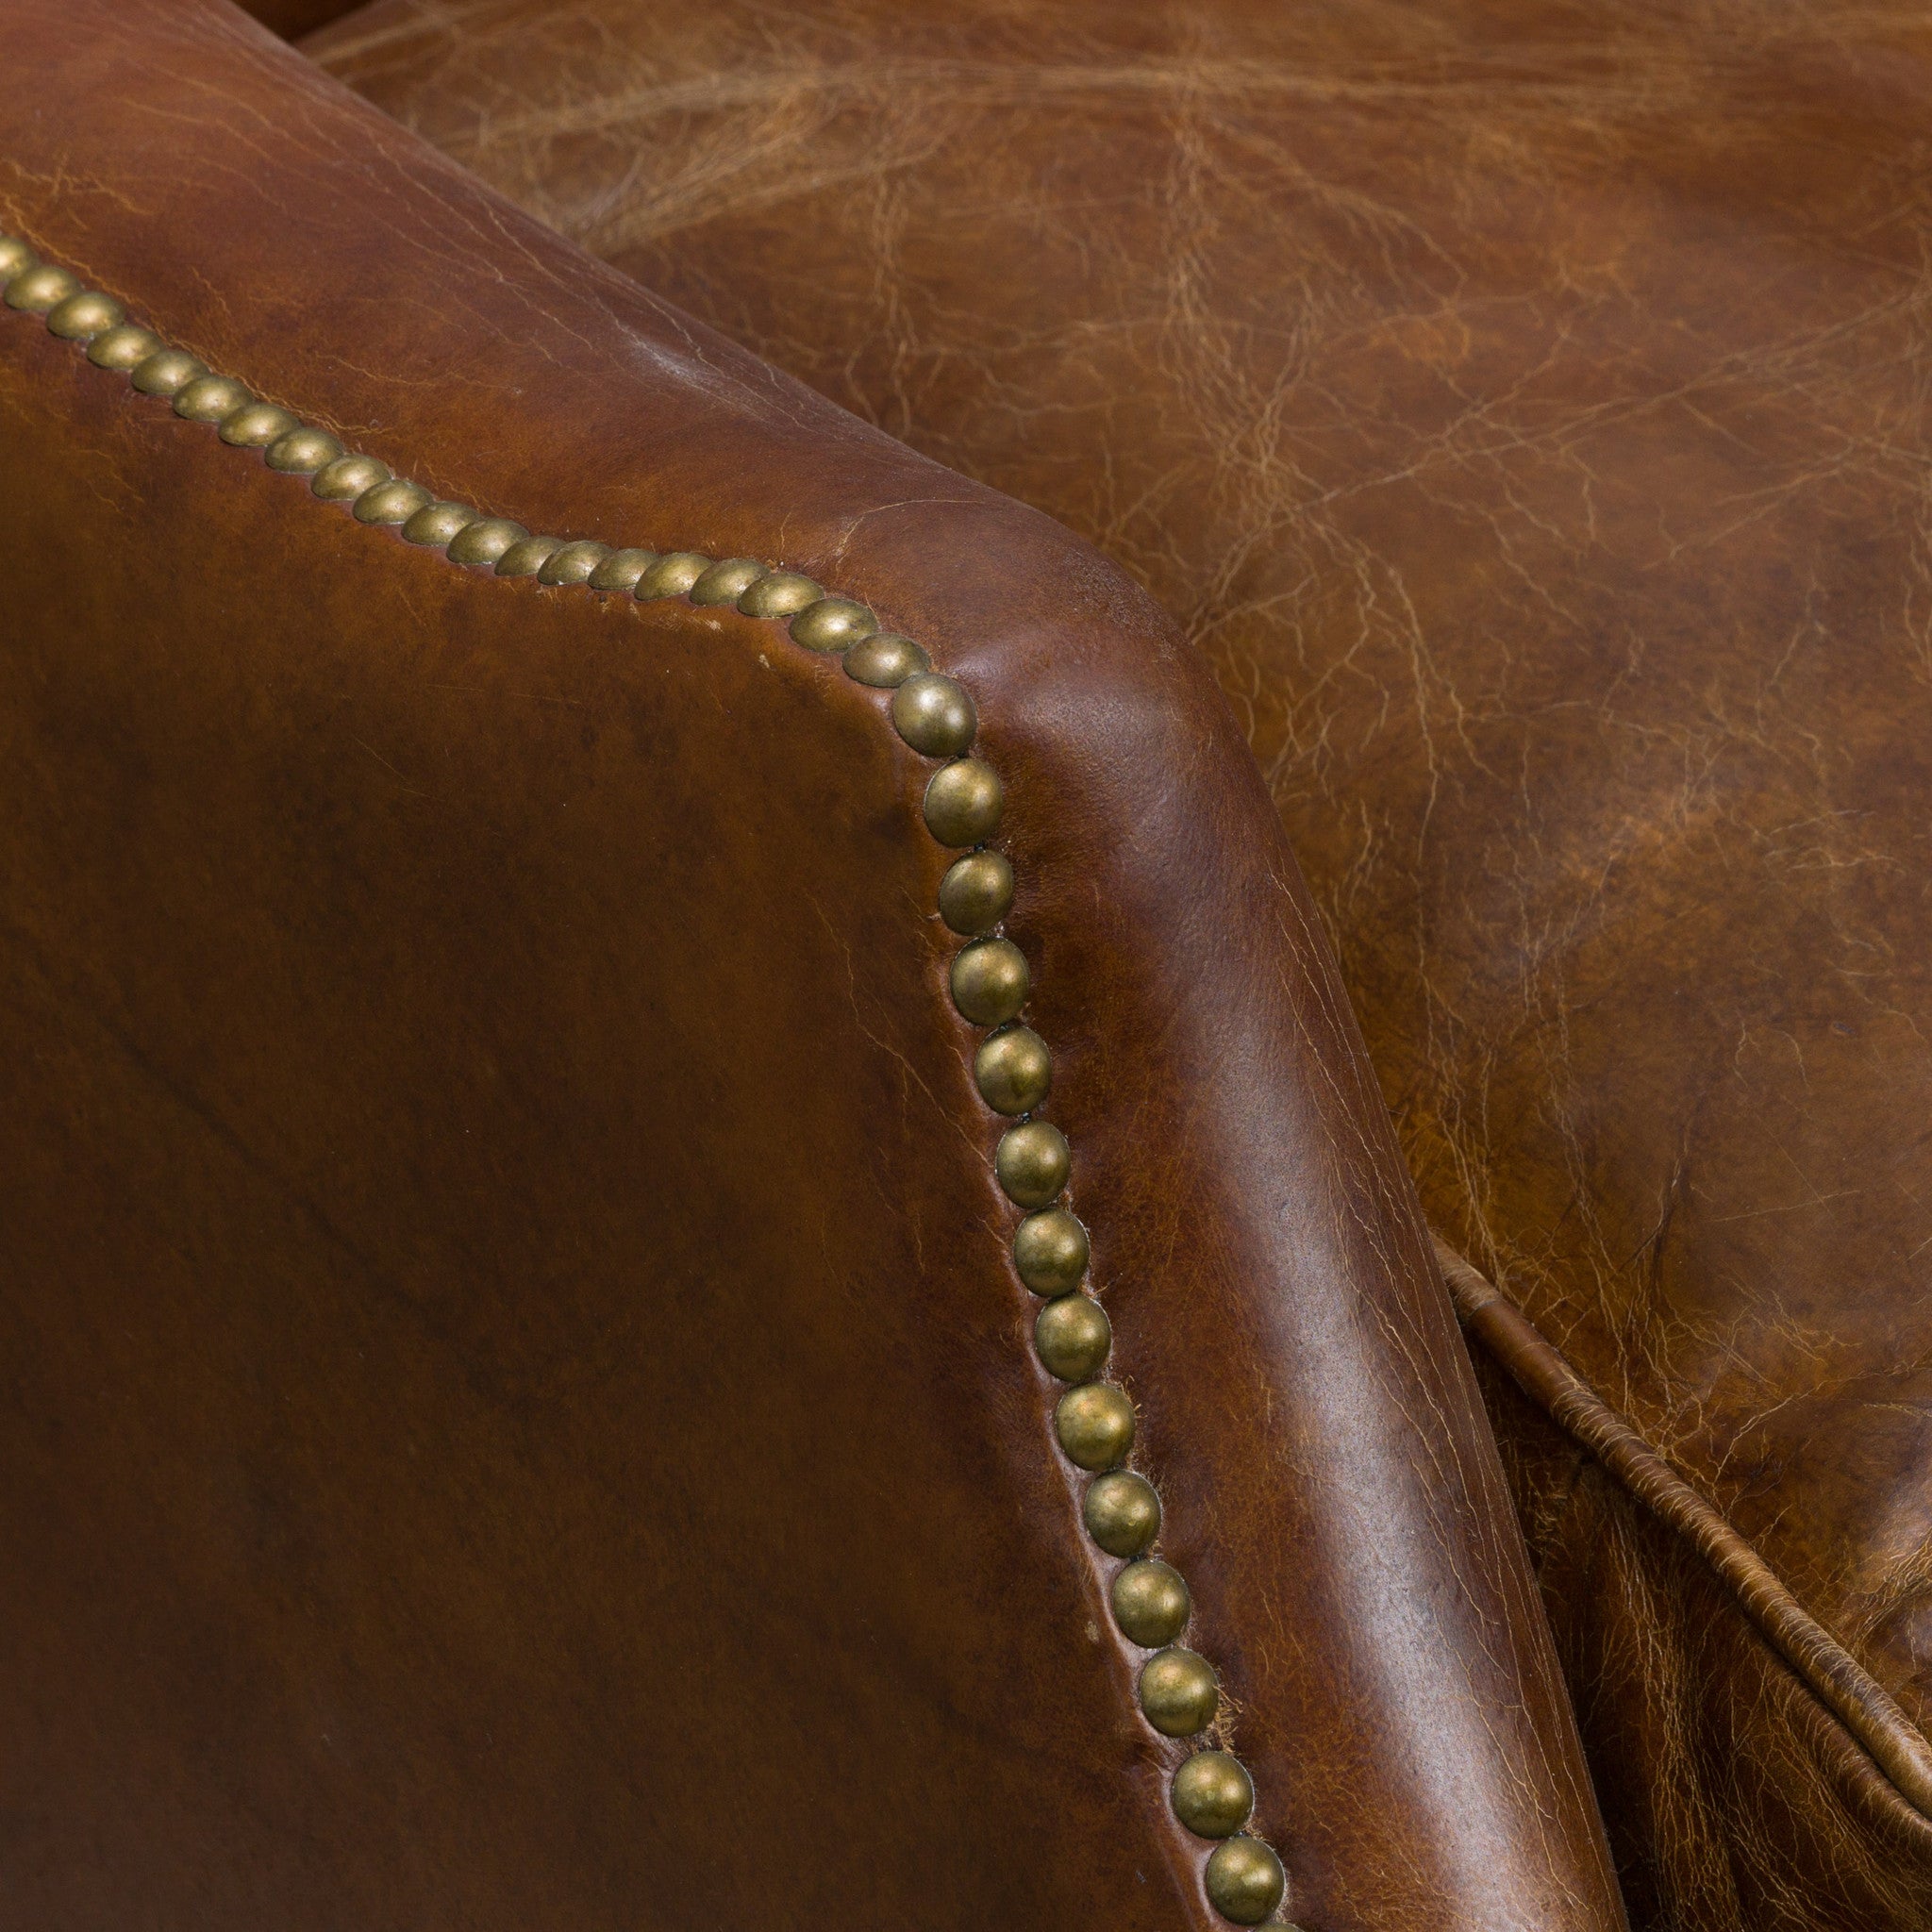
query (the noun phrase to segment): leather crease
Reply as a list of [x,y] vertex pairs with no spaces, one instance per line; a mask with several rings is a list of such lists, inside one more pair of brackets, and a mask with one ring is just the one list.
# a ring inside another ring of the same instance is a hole
[[1755,1549],[1708,1501],[1671,1468],[1596,1392],[1500,1289],[1438,1235],[1433,1238],[1438,1263],[1459,1319],[1529,1396],[1654,1514],[1687,1541],[1724,1584],[1740,1610],[1807,1687],[1860,1743],[1904,1799],[1924,1817],[1932,1818],[1932,1744],[1876,1680],[1810,1615]]

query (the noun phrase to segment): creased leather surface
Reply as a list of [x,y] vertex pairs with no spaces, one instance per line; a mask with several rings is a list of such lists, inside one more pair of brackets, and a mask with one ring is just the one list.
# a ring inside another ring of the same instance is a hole
[[1932,1744],[1880,1684],[1807,1612],[1753,1546],[1600,1398],[1503,1292],[1438,1238],[1435,1246],[1445,1281],[1465,1328],[1531,1400],[1654,1518],[1696,1554],[1740,1614],[1867,1754],[1900,1797],[1922,1816],[1932,1815]]
[[[1165,1809],[1172,1748],[1142,1727],[1051,1425],[989,1159],[998,1124],[973,1094],[932,899],[943,860],[916,816],[925,766],[888,734],[881,699],[760,625],[492,580],[353,524],[11,314],[0,316],[0,500],[14,558],[0,660],[2,1338],[0,1917],[24,1925],[1203,1927],[1202,1854]],[[1207,670],[1124,575],[1045,519],[917,458],[577,252],[229,11],[142,0],[16,0],[0,20],[0,217],[208,360],[453,496],[567,534],[779,557],[870,600],[970,685],[1007,791],[1016,907],[1085,1217],[1168,1529],[1303,1920],[1320,1932],[1613,1932],[1623,1923],[1532,1575],[1384,1109],[1278,823]]]
[[[680,9],[641,0],[379,0],[315,47],[337,72],[555,225],[874,421],[1089,534],[1179,615],[1236,706],[1310,876],[1431,1217],[1513,1288],[1584,1374],[1750,1536],[1804,1603],[1923,1721],[1927,1708],[1932,1531],[1927,1479],[1928,776],[1924,285],[1931,40],[1917,8],[1657,6],[838,5]],[[1858,1759],[1800,1721],[1754,1644],[1645,1527],[1598,1544],[1624,1507],[1589,1480],[1541,1487],[1521,1493],[1629,1881],[1648,1924],[1918,1926],[1932,1917],[1932,1848],[1916,1825],[1875,1826]]]

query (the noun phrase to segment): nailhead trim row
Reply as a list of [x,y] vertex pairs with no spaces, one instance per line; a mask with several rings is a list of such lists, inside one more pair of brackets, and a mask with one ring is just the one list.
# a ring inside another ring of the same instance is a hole
[[[1025,957],[1000,930],[1015,891],[1011,864],[990,845],[1002,819],[1003,792],[997,774],[971,755],[978,722],[972,696],[908,638],[884,632],[867,606],[827,591],[807,575],[756,559],[628,548],[543,535],[433,494],[206,365],[126,319],[124,305],[40,258],[25,242],[0,234],[0,281],[8,308],[42,316],[54,336],[75,342],[96,367],[125,375],[136,392],[167,401],[183,420],[212,425],[223,443],[258,452],[270,470],[307,477],[317,499],[346,505],[358,523],[391,528],[407,542],[441,551],[456,565],[647,601],[681,596],[697,607],[723,606],[784,627],[803,649],[839,654],[855,682],[891,692],[889,717],[903,741],[937,766],[924,791],[923,819],[940,844],[961,852],[941,881],[937,908],[948,928],[967,941],[953,958],[949,981],[956,1010],[984,1032],[974,1057],[974,1083],[989,1108],[1015,1122],[1003,1133],[993,1163],[1000,1187],[1022,1211],[1011,1248],[1019,1276],[1042,1302],[1035,1331],[1038,1358],[1066,1388],[1055,1407],[1055,1435],[1071,1463],[1092,1475],[1082,1509],[1089,1535],[1104,1553],[1124,1560],[1110,1587],[1115,1621],[1127,1641],[1149,1652],[1139,1672],[1139,1698],[1147,1722],[1167,1738],[1197,1738],[1216,1721],[1221,1690],[1213,1666],[1179,1642],[1192,1609],[1185,1579],[1149,1552],[1160,1529],[1160,1500],[1145,1478],[1124,1468],[1135,1439],[1135,1409],[1123,1389],[1101,1378],[1112,1339],[1105,1309],[1082,1289],[1089,1264],[1088,1231],[1062,1201],[1072,1155],[1061,1132],[1038,1115],[1051,1087],[1051,1052],[1021,1018],[1032,989]],[[1243,1830],[1255,1805],[1249,1774],[1230,1753],[1209,1747],[1185,1759],[1170,1788],[1175,1815],[1195,1835],[1217,1842],[1203,1874],[1211,1903],[1228,1922],[1248,1926],[1269,1920],[1286,1893],[1285,1873],[1274,1849]]]

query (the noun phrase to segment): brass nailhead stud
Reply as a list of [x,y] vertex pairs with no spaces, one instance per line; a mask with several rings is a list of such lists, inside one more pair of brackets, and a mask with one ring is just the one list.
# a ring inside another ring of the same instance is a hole
[[977,759],[962,758],[941,768],[934,774],[924,793],[924,813],[927,827],[941,844],[954,847],[975,845],[991,838],[998,827],[1003,807],[1003,790],[996,773]]
[[979,1025],[995,1026],[1012,1019],[1024,1004],[1031,987],[1026,960],[1017,946],[1004,939],[988,939],[968,945],[955,957],[950,974],[953,999],[962,1016]]
[[245,386],[231,378],[210,375],[198,377],[183,385],[173,397],[175,414],[188,421],[216,423],[256,399]]
[[639,602],[686,594],[714,559],[699,553],[675,552],[660,556],[640,577],[635,593]]
[[1164,1735],[1176,1738],[1196,1735],[1213,1721],[1219,1703],[1218,1680],[1212,1667],[1197,1654],[1177,1646],[1158,1652],[1145,1663],[1140,1674],[1139,1689],[1142,1708],[1151,1724]]
[[1006,1194],[1018,1205],[1030,1209],[1047,1207],[1059,1195],[1068,1178],[1071,1158],[1069,1145],[1063,1134],[1048,1122],[1026,1122],[1004,1133],[995,1155],[995,1173]]
[[137,365],[130,375],[131,386],[140,392],[171,399],[190,383],[208,375],[207,366],[198,359],[178,349],[162,348]]
[[100,291],[82,290],[53,306],[47,312],[46,325],[51,333],[63,340],[88,341],[96,335],[125,323],[125,311],[120,303]]
[[858,682],[879,690],[898,687],[914,675],[928,670],[930,661],[925,652],[911,640],[893,633],[876,633],[855,643],[845,654],[843,659],[846,675]]
[[499,558],[495,566],[495,575],[509,577],[536,575],[554,553],[564,547],[564,540],[553,536],[537,535],[525,538],[511,544]]
[[955,680],[937,674],[918,673],[898,686],[891,706],[891,719],[900,736],[910,747],[929,757],[952,757],[965,752],[971,745],[976,731],[976,710],[969,694]]
[[[1150,1650],[1171,1643],[1181,1634],[1191,1615],[1191,1592],[1180,1574],[1159,1559],[1144,1558],[1126,1565],[1115,1578],[1110,1597],[1117,1625],[1130,1641]],[[1248,1813],[1244,1810],[1222,1832],[1203,1835],[1221,1836],[1239,1828]]]
[[810,578],[795,572],[778,571],[761,575],[748,584],[737,600],[737,607],[743,614],[763,619],[775,619],[792,616],[824,597],[824,589]]
[[1189,1757],[1177,1772],[1171,1786],[1174,1812],[1191,1832],[1206,1839],[1225,1839],[1240,1831],[1252,1814],[1255,1795],[1251,1777],[1238,1758],[1224,1751],[1207,1750]]
[[645,549],[625,548],[615,550],[593,570],[587,581],[589,588],[598,591],[633,593],[644,571],[658,560],[658,553]]
[[391,474],[386,465],[365,455],[350,454],[331,460],[314,475],[310,487],[313,494],[324,501],[339,502],[353,501],[376,485],[388,481]]
[[563,544],[543,560],[537,573],[540,583],[554,587],[570,587],[587,584],[593,572],[610,554],[608,546],[594,541],[577,541]]
[[1099,1304],[1086,1295],[1071,1293],[1048,1302],[1038,1317],[1034,1330],[1036,1351],[1043,1366],[1058,1380],[1082,1383],[1099,1373],[1107,1361],[1111,1341],[1110,1323]]
[[1207,1863],[1206,1881],[1209,1900],[1222,1916],[1237,1924],[1259,1924],[1279,1905],[1286,1890],[1286,1874],[1274,1851],[1259,1840],[1242,1836],[1230,1838],[1211,1854]]
[[22,269],[7,281],[4,298],[8,306],[15,309],[44,314],[68,298],[82,291],[77,279],[66,271],[49,264],[38,263]]
[[946,924],[954,932],[970,937],[991,931],[1009,910],[1015,888],[1011,865],[1001,853],[977,851],[954,862],[941,881],[938,897],[939,911]]
[[1043,1041],[1027,1027],[1014,1025],[993,1035],[981,1044],[974,1058],[974,1078],[982,1096],[995,1111],[1011,1116],[1031,1111],[1046,1098],[1051,1079],[1051,1058]]
[[738,603],[743,594],[759,579],[770,574],[767,567],[755,559],[740,558],[722,560],[713,564],[697,578],[687,594],[691,603],[703,607]]
[[369,525],[401,525],[433,501],[429,491],[417,483],[391,477],[370,488],[356,499],[352,513],[358,522]]
[[124,324],[105,330],[92,339],[87,349],[88,359],[96,366],[115,371],[129,372],[164,347],[159,338],[144,328]]
[[447,554],[451,561],[464,566],[493,565],[515,544],[527,539],[529,534],[524,526],[508,519],[480,517],[459,529],[449,542]]
[[1124,1391],[1113,1385],[1094,1382],[1070,1389],[1060,1398],[1055,1410],[1056,1432],[1062,1449],[1076,1466],[1089,1471],[1108,1471],[1122,1461],[1131,1449],[1135,1427],[1133,1407]]
[[1013,1253],[1016,1267],[1027,1288],[1037,1295],[1057,1296],[1076,1288],[1084,1274],[1091,1254],[1088,1233],[1076,1217],[1062,1208],[1027,1215],[1021,1223],[1014,1239]]
[[474,508],[448,501],[437,501],[418,509],[404,522],[399,532],[405,541],[425,547],[444,549],[462,529],[479,520],[479,514]]
[[1137,1557],[1155,1541],[1160,1527],[1162,1512],[1158,1493],[1146,1479],[1134,1472],[1115,1471],[1100,1475],[1088,1489],[1083,1505],[1083,1518],[1091,1540],[1105,1553],[1119,1557]]
[[790,626],[791,638],[806,648],[826,652],[841,652],[866,636],[875,633],[879,626],[871,611],[856,602],[839,597],[824,597],[797,613]]
[[25,269],[36,265],[38,258],[30,247],[16,237],[0,234],[0,284],[4,284]]
[[264,449],[302,425],[293,414],[274,405],[260,402],[250,402],[222,417],[218,426],[218,437],[231,446]]
[[326,431],[309,425],[299,425],[268,444],[264,451],[264,460],[271,469],[281,473],[312,475],[342,456],[342,446],[338,439]]

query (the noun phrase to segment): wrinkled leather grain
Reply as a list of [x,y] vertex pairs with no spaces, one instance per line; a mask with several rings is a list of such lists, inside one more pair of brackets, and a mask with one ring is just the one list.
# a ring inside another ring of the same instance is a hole
[[[1920,8],[1711,4],[1279,8],[1252,3],[722,6],[694,12],[640,0],[380,0],[316,43],[317,58],[553,225],[863,415],[1088,534],[1177,615],[1237,708],[1311,881],[1431,1218],[1502,1280],[1606,1398],[1721,1507],[1802,1601],[1923,1724],[1928,1701],[1932,1196],[1924,1181],[1931,1024],[1923,291],[1932,47]],[[1569,1457],[1552,1467],[1501,1404],[1524,1513],[1639,1919],[1669,1927],[1920,1926],[1932,1917],[1932,1843],[1675,1551]]]
[[[1214,1924],[1164,1787],[1179,1751],[1144,1727],[1052,1424],[990,1158],[1000,1124],[973,1091],[918,796],[929,768],[890,735],[883,699],[753,620],[495,580],[369,529],[0,312],[0,491],[13,571],[0,666],[0,1082],[1,1462],[0,1907],[20,1925],[1168,1927]],[[1242,739],[1200,659],[1123,572],[1040,515],[909,453],[557,238],[232,11],[163,0],[16,0],[0,20],[0,220],[213,365],[449,495],[562,534],[780,558],[874,603],[975,693],[1022,889],[1008,927],[1030,958],[1082,1214],[1179,1562],[1302,1920],[1319,1932],[1613,1932],[1623,1923],[1548,1635],[1485,1420],[1333,962]]]

